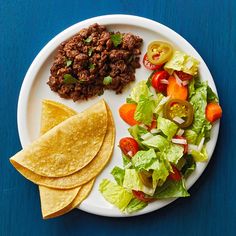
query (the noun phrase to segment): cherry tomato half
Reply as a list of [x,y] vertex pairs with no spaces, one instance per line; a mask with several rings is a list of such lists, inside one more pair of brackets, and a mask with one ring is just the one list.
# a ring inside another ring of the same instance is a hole
[[[186,154],[188,151],[188,144],[179,144],[183,146],[184,150],[184,154]],[[186,140],[184,137],[177,135],[173,138],[178,139]]]
[[125,137],[120,140],[119,145],[120,147],[122,152],[126,155],[130,157],[134,156],[139,150],[139,146],[136,140],[130,137]]
[[168,177],[173,180],[176,181],[182,180],[181,179],[181,175],[179,170],[173,165],[171,165],[173,170],[173,172],[170,172],[169,176]]
[[166,92],[167,88],[167,84],[163,83],[162,80],[168,80],[169,76],[168,72],[167,72],[163,70],[161,71],[159,71],[155,73],[154,74],[152,77],[152,82],[151,80],[152,86],[157,92]]
[[132,190],[132,192],[134,196],[135,197],[141,201],[146,202],[151,202],[155,200],[155,198],[153,198],[145,197],[145,194],[141,191]]
[[193,76],[184,72],[180,71],[175,71],[175,72],[180,79],[184,81],[186,80],[190,80],[194,77]]
[[143,61],[144,66],[148,69],[151,70],[155,70],[159,69],[162,65],[155,65],[149,62],[147,55],[147,52],[144,56]]

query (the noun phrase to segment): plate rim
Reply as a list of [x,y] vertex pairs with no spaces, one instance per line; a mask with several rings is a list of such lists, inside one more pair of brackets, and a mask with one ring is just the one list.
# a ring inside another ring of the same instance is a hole
[[[99,24],[110,25],[118,24],[122,25],[130,25],[142,27],[157,32],[157,27],[161,32],[157,33],[164,35],[168,34],[173,36],[174,40],[173,41],[177,40],[179,42],[176,44],[184,44],[184,48],[186,46],[187,50],[193,51],[196,57],[201,60],[201,64],[205,67],[209,75],[210,80],[212,81],[211,86],[214,91],[218,94],[213,78],[205,62],[197,51],[188,41],[175,31],[168,27],[160,23],[150,19],[143,17],[133,15],[119,14],[111,14],[109,15],[105,15],[89,18],[76,23],[62,31],[55,36],[42,48],[34,59],[26,73],[21,86],[19,95],[18,99],[17,110],[17,124],[19,137],[22,147],[26,146],[25,145],[25,140],[27,140],[27,136],[25,130],[27,130],[27,102],[29,98],[31,88],[36,77],[31,75],[37,75],[41,67],[46,59],[59,45],[63,41],[75,34],[75,29],[80,28],[87,27],[93,23],[98,22]],[[93,206],[90,210],[86,205],[81,204],[79,207],[80,210],[97,215],[112,217],[129,217],[141,215],[149,213],[157,210],[164,207],[177,199],[178,198],[174,198],[165,201],[160,207],[154,207],[153,209],[145,210],[146,208],[139,212],[132,214],[120,214],[109,212],[111,213],[105,213],[98,209],[96,211]],[[213,145],[209,154],[209,158],[207,162],[200,166],[200,170],[196,177],[187,183],[189,189],[200,177],[204,171],[208,164],[211,158],[215,148],[218,138],[219,131],[220,125],[220,121],[217,121],[214,125],[214,141]]]

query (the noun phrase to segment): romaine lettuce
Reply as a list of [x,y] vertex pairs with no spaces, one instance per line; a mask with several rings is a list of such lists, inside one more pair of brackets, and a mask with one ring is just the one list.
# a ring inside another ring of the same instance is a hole
[[172,74],[174,70],[181,71],[191,75],[196,75],[198,70],[199,61],[196,59],[188,55],[183,52],[177,51],[176,50],[173,54],[171,59],[165,64],[164,69],[170,73],[171,74]]
[[176,181],[167,179],[167,181],[161,186],[156,188],[155,194],[152,196],[159,199],[173,198],[180,197],[186,197],[190,196],[190,195],[187,190],[185,186],[184,180],[182,178],[180,181]]
[[132,163],[135,169],[136,168],[138,170],[147,170],[153,169],[155,168],[155,164],[154,164],[157,159],[157,156],[154,150],[155,149],[150,149],[147,151],[138,151],[132,158]]
[[202,150],[201,151],[201,152],[194,150],[193,149],[190,153],[193,157],[196,163],[197,162],[203,162],[208,160],[208,156],[205,145]]
[[114,205],[118,208],[123,211],[126,208],[133,197],[133,195],[126,190],[126,189],[121,186],[114,183],[107,179],[103,179],[99,186],[99,190],[102,194],[105,199],[109,202]]
[[169,143],[163,136],[159,135],[156,135],[144,141],[142,141],[142,144],[148,147],[148,148],[152,148],[157,149],[161,151],[163,151],[169,144]]
[[133,198],[128,205],[125,210],[125,212],[130,213],[136,212],[144,208],[149,204],[146,202],[141,201],[136,198]]
[[162,152],[161,153],[161,158],[167,160],[172,163],[177,164],[180,159],[183,155],[184,149],[182,145],[181,145],[170,143],[170,145]]
[[126,169],[123,183],[123,187],[127,189],[127,190],[131,192],[132,190],[141,191],[151,196],[154,194],[155,190],[155,188],[150,188],[144,185],[139,177],[138,172],[134,169]]
[[115,166],[111,172],[111,173],[116,181],[117,183],[118,184],[122,186],[123,184],[124,177],[125,173],[125,170],[117,166]]
[[185,129],[184,136],[189,144],[195,144],[197,140],[198,135],[197,134],[196,132],[190,129],[187,129],[186,131]]
[[134,118],[135,120],[147,125],[150,125],[153,119],[153,116],[154,102],[151,98],[143,95],[142,94],[139,98],[139,99],[136,110],[135,111]]
[[142,144],[143,139],[142,141],[141,137],[142,135],[148,133],[148,131],[144,128],[138,125],[133,125],[135,126],[130,127],[128,130],[131,136],[137,141],[141,148],[145,149],[145,148]]
[[146,81],[143,80],[143,81],[138,82],[132,90],[130,94],[130,98],[137,103],[139,102],[140,96],[148,97],[152,95],[151,94],[147,85],[146,86]]
[[178,126],[173,122],[169,120],[159,116],[157,122],[157,128],[159,129],[167,136],[168,140],[171,140],[172,138],[176,133],[178,129]]

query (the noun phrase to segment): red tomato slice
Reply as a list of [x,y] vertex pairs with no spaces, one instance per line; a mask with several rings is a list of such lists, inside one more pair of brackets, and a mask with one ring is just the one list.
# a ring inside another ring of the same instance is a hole
[[120,140],[119,145],[121,149],[124,154],[130,157],[134,156],[139,150],[139,146],[136,140],[130,137],[125,137]]
[[144,66],[148,69],[151,70],[155,70],[159,69],[162,65],[155,65],[149,62],[148,58],[147,57],[147,52],[144,56],[143,61]]
[[[179,144],[182,145],[184,148],[184,153],[185,155],[188,151],[188,144]],[[182,139],[187,141],[186,138],[185,138],[181,136],[177,135],[173,138],[180,139]]]
[[148,126],[148,131],[153,130],[151,129],[157,128],[157,123],[156,119],[153,119],[151,124],[152,125]]
[[155,73],[154,74],[152,77],[152,85],[155,89],[156,91],[161,92],[166,92],[167,88],[167,84],[162,83],[162,80],[168,80],[169,76],[168,72],[167,72],[163,70],[161,71],[159,71]]
[[179,170],[173,165],[171,165],[173,170],[173,172],[170,172],[169,176],[168,177],[173,180],[176,181],[182,180],[181,179],[181,175]]
[[149,198],[145,197],[145,194],[141,191],[132,190],[132,192],[134,196],[135,197],[141,201],[146,202],[151,202],[157,199],[153,198]]
[[175,72],[180,79],[183,80],[191,80],[193,76],[184,72],[180,71],[175,71]]

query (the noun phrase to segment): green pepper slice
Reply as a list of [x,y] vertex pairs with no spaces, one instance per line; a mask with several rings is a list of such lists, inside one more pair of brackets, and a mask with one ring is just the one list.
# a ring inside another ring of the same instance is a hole
[[[171,99],[166,103],[164,107],[163,112],[164,117],[172,121],[177,124],[180,128],[186,128],[190,126],[192,124],[193,120],[193,106],[188,102],[183,100],[177,99]],[[179,117],[185,121],[183,123],[179,123],[173,118],[178,117]]]
[[159,65],[163,64],[168,61],[171,57],[173,53],[173,49],[171,45],[168,43],[160,41],[154,41],[148,45],[147,55],[148,59],[151,63],[155,65]]
[[152,171],[149,171],[143,170],[138,173],[138,174],[141,181],[145,186],[152,188],[153,186],[152,175]]

